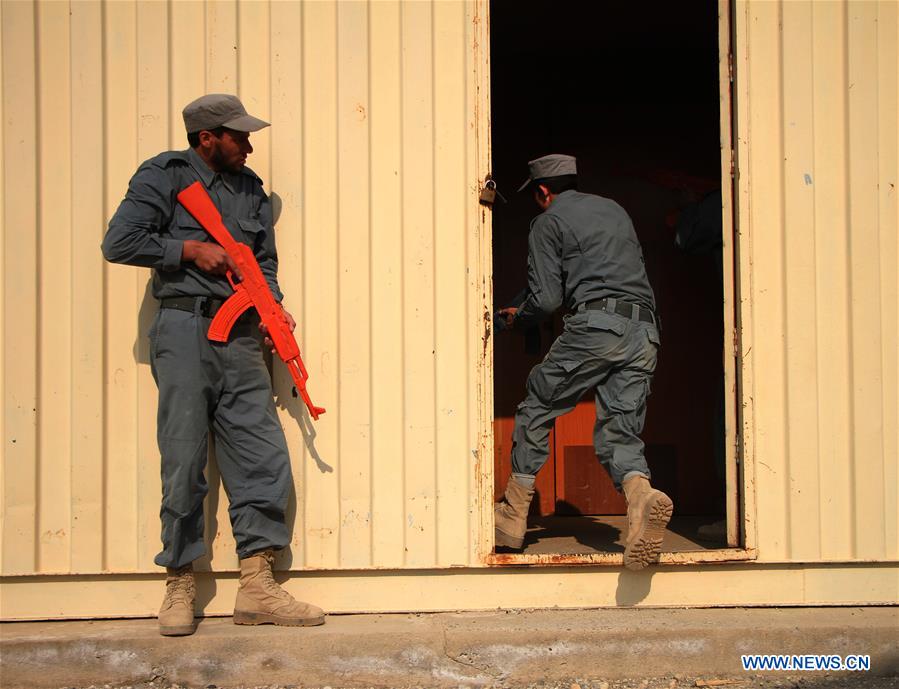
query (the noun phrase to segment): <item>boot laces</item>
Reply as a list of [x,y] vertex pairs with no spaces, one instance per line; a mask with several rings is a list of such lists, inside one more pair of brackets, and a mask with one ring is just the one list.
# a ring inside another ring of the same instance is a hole
[[293,602],[292,596],[280,586],[274,578],[273,574],[274,554],[265,553],[263,556],[267,563],[267,567],[263,568],[259,575],[260,582],[266,593],[286,602]]
[[187,567],[183,567],[168,576],[166,584],[166,603],[170,605],[176,602],[191,603],[195,590],[192,570]]

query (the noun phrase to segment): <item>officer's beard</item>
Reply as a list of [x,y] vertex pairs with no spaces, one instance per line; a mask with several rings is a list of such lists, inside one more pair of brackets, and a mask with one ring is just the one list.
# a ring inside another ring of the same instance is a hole
[[239,173],[243,167],[243,162],[235,163],[228,160],[220,149],[216,148],[211,154],[210,159],[211,167],[216,170],[222,172]]

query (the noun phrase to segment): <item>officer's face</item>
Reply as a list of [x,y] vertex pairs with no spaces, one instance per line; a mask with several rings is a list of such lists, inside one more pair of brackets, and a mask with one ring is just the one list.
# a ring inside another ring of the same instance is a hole
[[220,137],[212,137],[210,143],[212,147],[210,154],[210,162],[213,168],[219,171],[238,172],[244,167],[247,157],[253,150],[249,140],[249,133],[225,129]]

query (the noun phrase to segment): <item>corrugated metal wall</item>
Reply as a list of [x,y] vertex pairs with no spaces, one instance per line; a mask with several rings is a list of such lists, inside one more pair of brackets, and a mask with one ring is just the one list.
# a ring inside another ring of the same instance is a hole
[[[251,110],[275,124],[252,138],[257,149],[250,162],[280,200],[279,245],[287,304],[297,315],[315,400],[329,409],[319,424],[305,424],[280,372],[275,383],[296,472],[295,541],[287,564],[295,568],[425,568],[478,563],[489,514],[488,468],[476,464],[491,406],[482,311],[491,296],[482,274],[490,259],[476,187],[487,168],[486,20],[483,3],[376,2],[241,2],[6,2],[0,4],[2,288],[2,564],[2,574],[156,571],[151,559],[158,546],[158,459],[155,441],[155,388],[149,373],[145,333],[155,305],[147,294],[147,271],[103,264],[98,247],[106,224],[138,162],[168,147],[183,147],[180,107],[203,91],[237,91]],[[897,193],[897,3],[758,2],[736,3],[737,150],[744,434],[748,539],[764,561],[897,560]],[[220,489],[209,505],[212,568],[235,565],[224,496]],[[718,601],[705,568],[696,583],[711,604]],[[488,592],[468,607],[497,604]]]
[[[149,270],[103,264],[98,243],[139,162],[165,149],[186,147],[180,109],[203,92],[237,92],[250,111],[274,123],[254,136],[250,164],[281,203],[278,240],[285,304],[297,317],[313,398],[329,412],[313,425],[290,394],[287,377],[276,362],[276,392],[296,474],[295,539],[286,563],[295,568],[433,567],[466,564],[476,559],[477,535],[478,365],[482,351],[481,222],[476,180],[486,172],[486,142],[477,143],[486,109],[476,93],[485,55],[477,48],[482,6],[469,2],[3,2],[2,7],[2,321],[3,473],[2,574],[158,571],[151,561],[159,546],[159,465],[155,437],[156,390],[148,366],[146,332],[156,304],[147,292]],[[235,566],[225,495],[213,466],[207,519],[213,569]]]
[[761,560],[895,560],[899,557],[897,447],[897,350],[897,227],[899,131],[897,68],[897,2],[755,1],[737,5],[736,28],[740,236],[744,337],[746,441],[754,466],[755,534]]

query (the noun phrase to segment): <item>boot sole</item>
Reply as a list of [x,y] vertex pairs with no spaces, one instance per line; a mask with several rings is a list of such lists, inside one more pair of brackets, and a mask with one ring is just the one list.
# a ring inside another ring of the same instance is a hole
[[159,632],[161,636],[183,636],[192,635],[196,629],[195,623],[190,625],[172,626],[159,626]]
[[497,528],[495,528],[495,546],[505,547],[520,550],[523,548],[524,537],[516,537],[509,535]]
[[233,617],[233,623],[240,625],[256,625],[271,624],[279,626],[317,626],[324,623],[324,616],[308,618],[295,618],[285,617],[269,613],[255,612],[235,611]]
[[658,562],[665,530],[673,512],[673,504],[670,498],[659,490],[657,494],[644,511],[645,518],[635,539],[627,545],[624,555],[624,563],[626,568],[633,571],[638,571],[651,564]]

